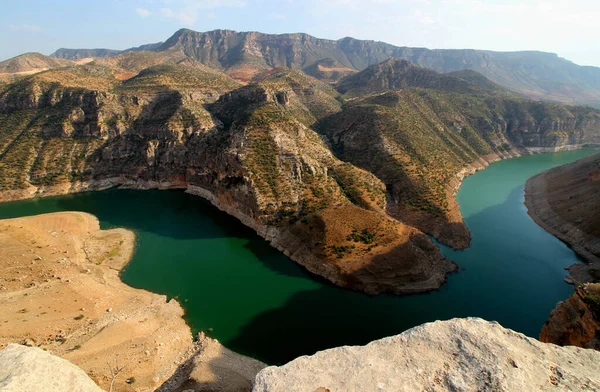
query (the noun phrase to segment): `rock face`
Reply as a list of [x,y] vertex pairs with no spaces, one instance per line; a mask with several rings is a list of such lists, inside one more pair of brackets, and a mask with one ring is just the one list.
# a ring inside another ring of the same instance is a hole
[[600,284],[586,284],[577,286],[574,293],[566,300],[557,304],[543,328],[540,335],[540,341],[552,343],[563,346],[575,346],[600,350]]
[[409,87],[424,88],[431,88],[436,90],[466,93],[475,93],[479,92],[479,88],[474,84],[462,78],[439,73],[430,69],[418,66],[406,60],[392,58],[381,63],[373,65],[362,71],[356,74],[348,76],[341,80],[337,85],[338,91],[346,96],[353,97],[390,90],[397,90]]
[[[595,67],[582,67],[551,53],[530,51],[518,52],[498,52],[479,50],[432,50],[424,48],[399,47],[381,42],[359,40],[348,37],[336,41],[318,38],[305,34],[286,34],[276,35],[253,32],[237,32],[229,30],[217,30],[206,32],[198,32],[187,29],[181,29],[163,43],[147,45],[129,50],[152,50],[162,52],[181,50],[205,64],[223,70],[241,79],[249,80],[255,72],[276,67],[290,67],[327,80],[333,77],[337,79],[355,71],[359,71],[393,57],[400,58],[440,72],[460,71],[466,69],[478,72],[497,83],[531,98],[557,101],[569,104],[593,104],[597,106],[600,102],[600,69]],[[118,52],[108,50],[60,49],[51,56],[69,59],[110,56]]]
[[600,352],[572,347],[561,347],[543,343],[502,327],[498,324],[474,318],[435,322],[416,327],[396,336],[375,341],[363,347],[341,347],[323,351],[311,356],[301,357],[281,367],[268,367],[257,375],[253,392],[378,391],[489,391],[570,390],[600,390]]
[[92,381],[83,370],[65,360],[52,355],[38,348],[28,347],[15,344],[10,344],[0,352],[0,390],[8,392],[27,392],[31,391],[48,392],[62,391],[67,392],[102,392],[103,390]]
[[592,282],[600,280],[600,153],[572,163],[551,169],[541,173],[529,179],[526,184],[525,204],[532,219],[550,233],[569,244],[589,265],[575,264],[569,267],[572,282]]
[[239,219],[299,264],[341,286],[374,294],[385,292],[400,294],[438,289],[457,266],[443,257],[426,234],[458,249],[469,245],[469,232],[463,222],[454,195],[463,177],[495,160],[527,153],[529,148],[562,148],[600,140],[600,111],[532,102],[480,87],[472,82],[421,68],[400,60],[392,60],[350,77],[352,90],[372,94],[347,101],[335,88],[297,70],[264,68],[245,87],[218,69],[218,53],[192,55],[185,46],[205,41],[188,32],[184,32],[158,52],[129,52],[81,66],[54,69],[22,79],[0,90],[0,201],[101,189],[117,186],[140,188],[180,188],[210,200],[214,205]]

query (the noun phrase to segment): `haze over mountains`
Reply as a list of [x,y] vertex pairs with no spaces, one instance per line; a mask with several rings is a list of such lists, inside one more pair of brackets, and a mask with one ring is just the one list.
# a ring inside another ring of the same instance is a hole
[[[500,52],[465,49],[435,49],[399,47],[381,42],[359,40],[347,37],[336,41],[316,38],[306,34],[291,34],[273,35],[254,32],[238,32],[227,30],[218,30],[202,33],[182,28],[163,43],[150,44],[126,50],[150,50],[159,52],[179,50],[205,64],[222,70],[241,79],[248,78],[258,70],[283,66],[301,70],[318,78],[327,79],[333,72],[335,81],[341,77],[392,57],[399,58],[441,72],[449,72],[467,69],[479,72],[495,83],[531,98],[548,100],[571,104],[583,104],[600,107],[600,68],[577,65],[554,54],[534,51],[512,52]],[[104,49],[59,49],[51,56],[66,59],[75,59],[110,56],[121,52]]]

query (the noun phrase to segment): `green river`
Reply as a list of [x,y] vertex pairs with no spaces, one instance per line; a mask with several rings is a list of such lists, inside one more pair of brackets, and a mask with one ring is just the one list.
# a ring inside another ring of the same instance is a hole
[[590,155],[596,151],[581,150],[522,157],[499,162],[465,180],[457,197],[465,220],[472,233],[472,246],[462,252],[442,247],[443,253],[462,267],[440,290],[432,293],[400,297],[382,295],[373,297],[338,288],[311,274],[271,247],[251,230],[203,200],[180,191],[149,191],[115,190],[13,202],[0,204],[0,219],[60,211],[84,211],[97,215],[103,228],[123,227],[135,230],[137,241],[134,257],[122,274],[122,279],[130,285],[178,298],[185,309],[187,321],[194,331],[206,330],[229,348],[273,364],[280,364],[303,354],[311,354],[318,350],[346,344],[364,344],[374,339],[395,334],[425,322],[456,317],[476,316],[500,322],[504,326],[536,338],[554,305],[569,296],[574,289],[563,281],[566,267],[578,260],[571,249],[536,225],[527,215],[523,202],[524,181],[540,171]]

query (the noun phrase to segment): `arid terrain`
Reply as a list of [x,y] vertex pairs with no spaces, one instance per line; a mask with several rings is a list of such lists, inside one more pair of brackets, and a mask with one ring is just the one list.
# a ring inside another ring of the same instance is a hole
[[134,246],[134,232],[122,229],[100,230],[98,220],[92,215],[76,212],[57,213],[0,221],[0,349],[10,343],[19,343],[43,348],[79,366],[105,390],[109,390],[116,368],[120,369],[114,378],[114,391],[149,391],[161,387],[175,390],[184,384],[193,390],[249,390],[254,376],[264,365],[259,362],[231,352],[223,347],[215,340],[201,334],[197,342],[193,341],[190,330],[183,319],[183,310],[175,300],[167,301],[166,297],[130,287],[121,282],[118,272],[129,262]]

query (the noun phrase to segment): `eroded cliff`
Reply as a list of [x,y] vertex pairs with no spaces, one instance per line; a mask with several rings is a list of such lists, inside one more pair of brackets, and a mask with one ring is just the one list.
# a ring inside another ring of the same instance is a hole
[[563,346],[575,346],[600,350],[600,284],[590,284],[576,285],[574,294],[564,301],[559,303],[550,315],[540,334],[540,341],[545,342],[552,343]]
[[[600,115],[592,110],[516,100],[481,88],[466,80],[425,70],[423,78],[435,81],[428,89],[417,89],[411,84],[428,80],[408,78],[402,89],[346,100],[332,87],[299,71],[273,69],[259,73],[247,87],[176,50],[167,53],[128,53],[80,66],[54,69],[22,79],[0,91],[0,201],[121,186],[140,188],[180,188],[208,199],[219,208],[240,219],[292,259],[337,284],[371,293],[414,293],[438,288],[457,266],[445,259],[424,232],[458,249],[469,245],[469,233],[462,220],[454,195],[463,177],[495,160],[527,152],[528,147],[560,148],[598,140],[595,125]],[[397,61],[390,61],[396,80],[415,66]],[[456,84],[478,93],[448,92]],[[358,75],[359,82],[373,78]],[[385,89],[397,87],[374,83]]]

